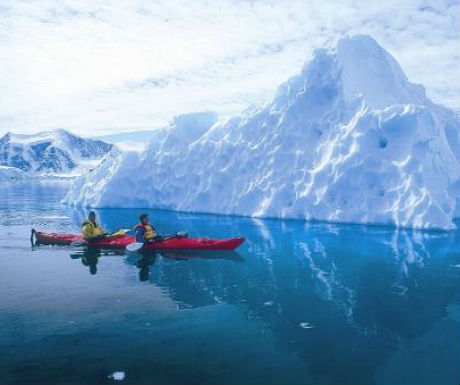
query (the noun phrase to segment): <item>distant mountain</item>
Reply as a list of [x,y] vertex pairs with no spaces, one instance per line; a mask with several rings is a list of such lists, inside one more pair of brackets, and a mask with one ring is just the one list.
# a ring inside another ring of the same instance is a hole
[[74,135],[67,131],[60,129],[55,131],[43,132],[36,134],[18,134],[8,133],[0,139],[0,166],[7,166],[16,168],[35,175],[46,175],[73,176],[81,174],[91,168],[96,167],[104,156],[112,149],[112,145],[103,141],[83,138]]

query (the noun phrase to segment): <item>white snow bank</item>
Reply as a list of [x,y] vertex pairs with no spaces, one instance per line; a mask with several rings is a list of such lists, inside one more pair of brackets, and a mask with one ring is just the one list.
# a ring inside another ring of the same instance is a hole
[[26,173],[22,170],[15,167],[4,166],[0,166],[0,182],[15,181],[22,180],[26,177]]
[[247,111],[226,121],[218,122],[213,114],[194,114],[178,117],[169,129],[163,130],[143,154],[128,153],[108,159],[92,172],[78,179],[67,195],[65,202],[94,207],[145,207],[266,217],[297,218],[338,222],[384,224],[407,227],[450,229],[455,227],[451,219],[460,214],[459,122],[451,111],[432,103],[425,95],[424,87],[410,83],[396,61],[369,36],[355,36],[341,40],[335,48],[317,50],[312,60],[304,66],[301,73],[280,86],[273,100],[258,108]]

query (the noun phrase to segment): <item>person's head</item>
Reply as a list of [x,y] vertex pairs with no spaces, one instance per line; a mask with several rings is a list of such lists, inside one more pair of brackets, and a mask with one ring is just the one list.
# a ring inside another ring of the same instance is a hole
[[148,224],[149,222],[148,214],[144,213],[143,213],[139,215],[140,222],[143,224]]
[[94,211],[90,211],[88,217],[89,220],[93,222],[95,222],[96,218],[96,215]]

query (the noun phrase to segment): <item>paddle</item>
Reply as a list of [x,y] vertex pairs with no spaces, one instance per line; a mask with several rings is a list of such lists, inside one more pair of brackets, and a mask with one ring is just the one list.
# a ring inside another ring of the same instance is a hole
[[[134,242],[126,246],[126,250],[131,252],[135,252],[141,249],[144,245],[144,243],[138,242]],[[168,235],[163,238],[162,241],[169,239],[176,238],[184,238],[188,236],[188,233],[185,231],[180,231],[175,234]]]
[[126,250],[130,252],[134,252],[140,250],[144,245],[144,243],[136,242],[132,242],[134,243],[129,244],[126,246]]
[[[128,231],[129,233],[130,229],[121,229],[111,234],[106,235],[106,238],[110,238],[124,236]],[[70,244],[71,247],[79,247],[87,245],[87,242],[85,241],[75,241]]]
[[70,246],[72,247],[76,247],[85,246],[86,244],[86,242],[84,241],[75,241],[71,243]]
[[123,236],[128,232],[132,230],[130,229],[121,229],[107,236],[108,237],[118,237]]

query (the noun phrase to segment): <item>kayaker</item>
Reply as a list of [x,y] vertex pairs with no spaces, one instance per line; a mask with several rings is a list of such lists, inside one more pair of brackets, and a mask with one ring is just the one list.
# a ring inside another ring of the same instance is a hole
[[139,215],[140,222],[135,227],[135,232],[136,242],[143,243],[147,243],[159,241],[163,240],[163,237],[157,234],[155,230],[153,225],[149,223],[148,213],[143,213]]
[[96,215],[94,211],[90,211],[89,215],[87,220],[83,222],[81,228],[83,236],[86,241],[93,241],[98,239],[103,238],[107,235],[103,230],[96,220]]

